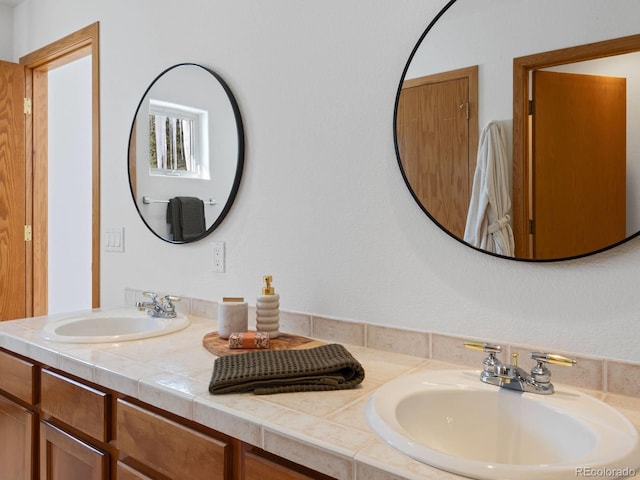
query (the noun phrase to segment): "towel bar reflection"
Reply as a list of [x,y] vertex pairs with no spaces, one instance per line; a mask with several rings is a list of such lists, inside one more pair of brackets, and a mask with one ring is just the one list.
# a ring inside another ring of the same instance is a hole
[[[169,203],[169,200],[165,200],[153,199],[149,197],[145,196],[142,197],[143,204],[160,203]],[[206,205],[213,205],[217,204],[217,201],[213,199],[210,199],[207,201],[202,202]]]

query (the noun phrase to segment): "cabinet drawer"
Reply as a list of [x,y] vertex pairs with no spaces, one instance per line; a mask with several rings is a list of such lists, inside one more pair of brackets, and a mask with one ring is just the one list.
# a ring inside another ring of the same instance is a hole
[[304,474],[272,461],[251,453],[246,453],[244,461],[244,480],[313,480],[313,477]]
[[60,375],[48,370],[42,370],[41,381],[41,408],[43,412],[81,431],[102,442],[110,441],[109,416],[109,410],[110,394],[98,390]]
[[331,477],[303,466],[279,457],[252,446],[245,444],[243,450],[242,460],[243,464],[243,480],[336,480]]
[[36,404],[36,393],[35,389],[36,385],[37,366],[35,364],[28,362],[0,350],[0,389],[31,405]]
[[172,479],[209,480],[222,480],[229,478],[226,472],[230,469],[231,457],[231,445],[227,442],[215,439],[124,400],[117,400],[117,442],[121,461],[126,462],[130,458],[152,468],[159,473]]
[[117,480],[154,480],[140,472],[133,468],[119,461],[118,460],[117,467]]

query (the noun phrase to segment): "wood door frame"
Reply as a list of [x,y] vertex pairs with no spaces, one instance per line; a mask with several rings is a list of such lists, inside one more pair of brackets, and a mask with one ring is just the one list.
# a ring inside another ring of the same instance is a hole
[[27,249],[27,285],[26,316],[46,315],[48,303],[48,276],[47,253],[48,249],[47,204],[47,167],[48,163],[46,94],[47,90],[47,72],[88,55],[92,57],[91,71],[92,81],[92,264],[92,308],[100,307],[100,117],[99,64],[99,21],[20,58],[19,63],[25,67],[25,96],[32,99],[34,91],[43,93],[41,97],[32,101],[33,105],[32,115],[25,116],[26,208],[26,224],[32,225],[33,239]]
[[531,259],[532,240],[529,231],[529,221],[531,217],[531,181],[530,120],[528,113],[529,95],[529,75],[532,70],[631,53],[640,51],[640,34],[619,38],[519,57],[513,59],[513,226],[515,245],[515,258]]

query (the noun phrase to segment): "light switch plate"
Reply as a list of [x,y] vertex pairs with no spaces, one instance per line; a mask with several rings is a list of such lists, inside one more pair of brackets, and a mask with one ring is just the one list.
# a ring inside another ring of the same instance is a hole
[[113,227],[105,229],[104,236],[104,243],[105,251],[110,252],[124,252],[124,227]]

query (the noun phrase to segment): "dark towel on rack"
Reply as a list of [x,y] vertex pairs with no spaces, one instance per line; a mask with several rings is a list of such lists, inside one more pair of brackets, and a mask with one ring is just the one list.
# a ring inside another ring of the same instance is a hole
[[330,344],[312,348],[296,350],[263,350],[219,357],[215,361],[209,388],[210,394],[241,393],[252,392],[256,394],[349,389],[354,388],[364,380],[365,374],[363,367],[341,344]]
[[170,199],[167,207],[166,216],[166,223],[169,224],[169,231],[175,241],[182,240],[182,232],[180,220],[180,201],[176,198]]
[[173,240],[178,241],[186,241],[195,239],[204,234],[206,228],[205,223],[204,202],[200,199],[195,197],[176,197],[169,200],[166,216],[166,220],[170,227],[170,232],[173,236]]

